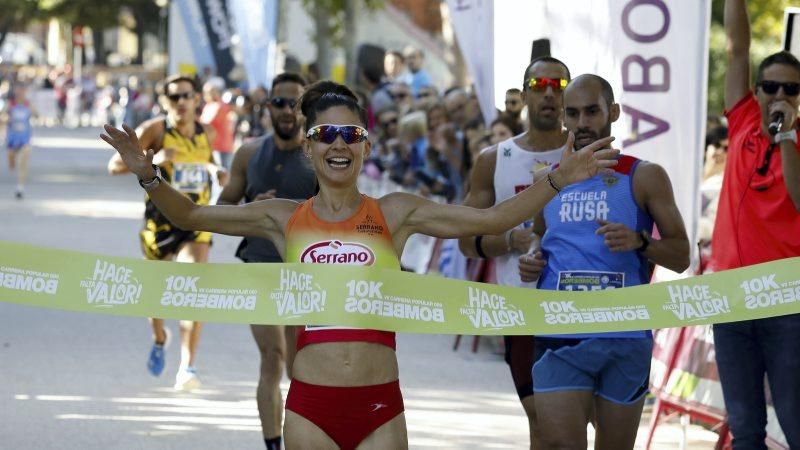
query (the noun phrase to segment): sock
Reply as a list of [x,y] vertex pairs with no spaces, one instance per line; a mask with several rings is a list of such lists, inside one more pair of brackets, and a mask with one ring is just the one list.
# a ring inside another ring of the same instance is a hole
[[274,438],[268,439],[269,438],[264,438],[265,445],[267,450],[281,450],[281,442],[282,438],[283,437],[279,436]]
[[21,184],[17,184],[16,192],[23,192],[24,190],[24,186]]

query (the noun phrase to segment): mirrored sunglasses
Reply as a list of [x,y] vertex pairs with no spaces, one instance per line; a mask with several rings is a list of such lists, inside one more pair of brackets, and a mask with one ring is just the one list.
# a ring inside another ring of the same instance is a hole
[[307,138],[317,142],[321,142],[327,144],[331,144],[336,140],[337,136],[341,136],[343,140],[346,144],[353,144],[361,142],[367,139],[368,135],[367,130],[360,126],[354,125],[344,125],[322,124],[314,127],[309,130],[306,135]]
[[553,88],[553,90],[558,91],[563,91],[568,84],[568,80],[563,78],[532,77],[526,80],[526,86],[531,90],[539,91],[546,90],[548,86]]

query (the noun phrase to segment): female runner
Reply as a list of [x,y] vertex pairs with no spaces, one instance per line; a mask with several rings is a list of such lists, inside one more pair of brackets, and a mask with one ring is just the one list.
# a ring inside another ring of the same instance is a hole
[[[301,109],[306,118],[307,139],[303,150],[311,160],[319,182],[319,194],[304,203],[283,199],[273,199],[236,206],[199,206],[161,181],[152,163],[153,151],[141,149],[134,131],[126,126],[123,132],[107,125],[101,138],[115,148],[160,210],[178,227],[241,236],[257,236],[272,240],[286,262],[323,262],[334,260],[326,255],[360,246],[372,251],[371,266],[399,269],[399,259],[409,235],[419,233],[441,238],[475,237],[478,246],[483,234],[499,234],[536,215],[563,186],[586,179],[616,164],[617,151],[607,147],[614,138],[602,139],[577,152],[566,151],[558,169],[551,173],[550,178],[491,208],[484,210],[454,205],[443,205],[408,193],[392,193],[378,199],[361,195],[356,184],[363,162],[369,156],[371,145],[367,138],[365,110],[359,106],[356,96],[346,86],[324,80],[310,87],[302,98]],[[399,386],[394,333],[361,329],[307,326],[299,331],[290,388],[286,403],[284,437],[287,449],[407,449],[407,436],[402,397]],[[568,149],[575,137],[569,136]]]

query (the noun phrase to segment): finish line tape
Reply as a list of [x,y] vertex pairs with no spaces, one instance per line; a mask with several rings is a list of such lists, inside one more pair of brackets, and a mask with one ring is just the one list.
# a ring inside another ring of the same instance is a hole
[[25,305],[94,313],[248,324],[277,324],[284,325],[321,324],[386,330],[399,332],[482,335],[532,335],[586,333],[653,329],[729,322],[800,313],[800,257],[669,282],[619,289],[591,290],[607,283],[588,272],[581,272],[578,287],[589,292],[536,290],[463,281],[383,269],[340,265],[312,264],[192,264],[139,260],[60,250],[0,241],[0,301]]

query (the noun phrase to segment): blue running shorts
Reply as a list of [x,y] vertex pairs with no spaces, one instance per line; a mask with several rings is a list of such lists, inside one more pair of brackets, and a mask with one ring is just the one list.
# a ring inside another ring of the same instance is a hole
[[639,338],[576,338],[536,337],[535,342],[535,362],[532,370],[534,387],[534,393],[542,393],[562,391],[586,390],[614,403],[626,405],[635,403],[648,393],[650,368],[653,345],[653,337]]

